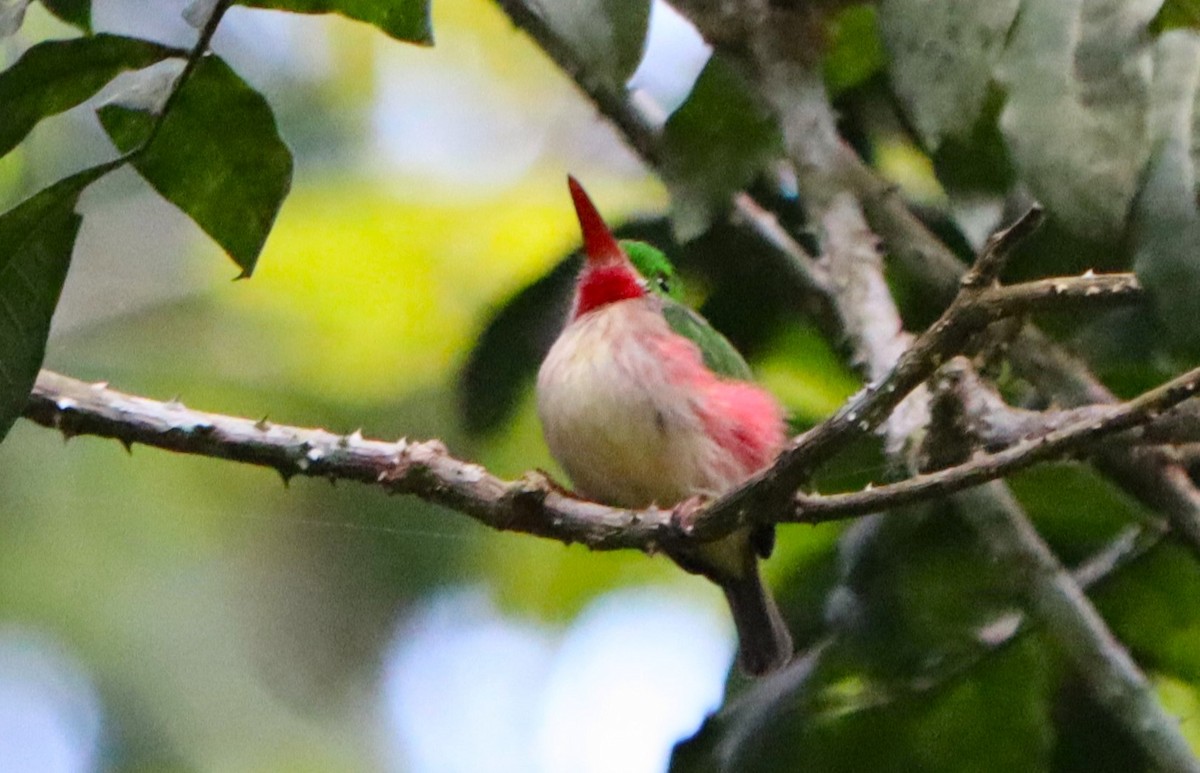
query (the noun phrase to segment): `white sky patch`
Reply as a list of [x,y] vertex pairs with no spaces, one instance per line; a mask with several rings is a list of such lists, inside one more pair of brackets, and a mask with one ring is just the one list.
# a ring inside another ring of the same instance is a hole
[[539,771],[654,773],[666,770],[674,743],[696,731],[705,715],[720,704],[733,650],[729,629],[715,609],[650,588],[632,588],[613,591],[598,599],[577,618],[560,647],[544,700],[544,716],[537,744]]
[[536,627],[505,621],[481,592],[461,590],[435,598],[403,627],[386,661],[383,689],[388,732],[394,753],[391,769],[398,771],[453,773],[527,773],[533,769],[530,749],[536,731],[540,701],[553,648],[550,635]]
[[101,106],[111,104],[134,110],[157,114],[161,111],[186,63],[184,59],[173,58],[160,61],[151,66],[135,72],[122,73],[102,91]]
[[193,0],[182,10],[182,16],[189,25],[196,29],[201,29],[208,23],[217,4],[218,0]]
[[268,84],[277,80],[306,80],[318,81],[329,76],[335,64],[335,56],[332,49],[330,16],[284,13],[268,9],[259,9],[233,5],[225,15],[214,39],[213,49],[251,84]]
[[647,39],[643,59],[629,81],[630,88],[644,92],[661,108],[664,118],[678,108],[691,92],[697,78],[710,57],[712,50],[692,24],[663,0],[655,0],[652,5]]
[[436,63],[420,63],[410,57],[394,58],[385,53],[379,57],[378,94],[372,113],[372,139],[375,147],[366,149],[373,157],[380,156],[399,172],[436,178],[443,185],[470,187],[506,187],[525,177],[544,149],[547,124],[540,115],[523,109],[494,79],[464,68],[454,69]]
[[99,697],[83,669],[51,638],[26,629],[11,626],[0,628],[0,751],[0,773],[83,773],[98,769],[97,760],[101,730],[101,707]]
[[457,591],[435,599],[402,628],[387,661],[382,689],[394,770],[487,773],[518,771],[525,773],[652,772],[665,771],[674,742],[695,732],[705,715],[719,704],[734,650],[729,627],[716,609],[663,590],[634,588],[615,590],[592,603],[560,638],[541,626],[502,617],[480,591]]
[[30,0],[0,0],[0,38],[8,37],[16,32],[22,25],[26,9]]

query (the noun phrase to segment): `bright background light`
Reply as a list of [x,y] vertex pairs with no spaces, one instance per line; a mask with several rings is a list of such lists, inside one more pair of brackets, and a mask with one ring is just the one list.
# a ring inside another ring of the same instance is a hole
[[733,653],[729,629],[716,610],[673,592],[650,587],[618,589],[595,599],[563,633],[501,615],[480,590],[458,590],[434,598],[401,627],[387,657],[382,688],[387,730],[395,771],[574,773],[652,773],[665,769],[674,742],[696,730],[705,715],[719,704]]

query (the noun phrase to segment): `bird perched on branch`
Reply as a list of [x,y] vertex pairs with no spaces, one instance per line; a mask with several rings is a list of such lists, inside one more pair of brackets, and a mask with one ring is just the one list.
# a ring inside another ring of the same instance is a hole
[[[568,322],[543,361],[537,379],[537,406],[547,444],[580,493],[601,502],[621,507],[672,506],[695,496],[718,497],[769,465],[782,448],[787,435],[783,409],[770,394],[749,381],[751,371],[730,343],[693,311],[660,292],[658,266],[668,266],[664,257],[647,244],[616,241],[583,188],[571,177],[569,187],[583,235],[586,262],[578,278]],[[739,664],[749,674],[760,675],[782,666],[791,655],[791,641],[786,627],[759,574],[757,558],[771,551],[773,527],[746,528],[719,540],[668,552],[683,569],[709,578],[724,590],[739,636]]]

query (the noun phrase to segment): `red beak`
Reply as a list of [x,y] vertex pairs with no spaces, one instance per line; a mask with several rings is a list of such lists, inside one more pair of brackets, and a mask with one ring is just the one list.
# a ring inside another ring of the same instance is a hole
[[574,177],[569,175],[568,184],[584,240],[584,247],[590,263],[606,263],[610,261],[623,259],[624,255],[617,242],[584,189]]

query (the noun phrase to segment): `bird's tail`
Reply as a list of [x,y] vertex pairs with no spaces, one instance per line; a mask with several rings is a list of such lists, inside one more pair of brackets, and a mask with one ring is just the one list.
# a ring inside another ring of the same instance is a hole
[[779,610],[770,593],[763,583],[757,567],[752,566],[738,578],[724,578],[721,584],[731,610],[739,640],[738,659],[740,667],[748,674],[758,676],[774,671],[787,663],[793,652],[791,638]]

